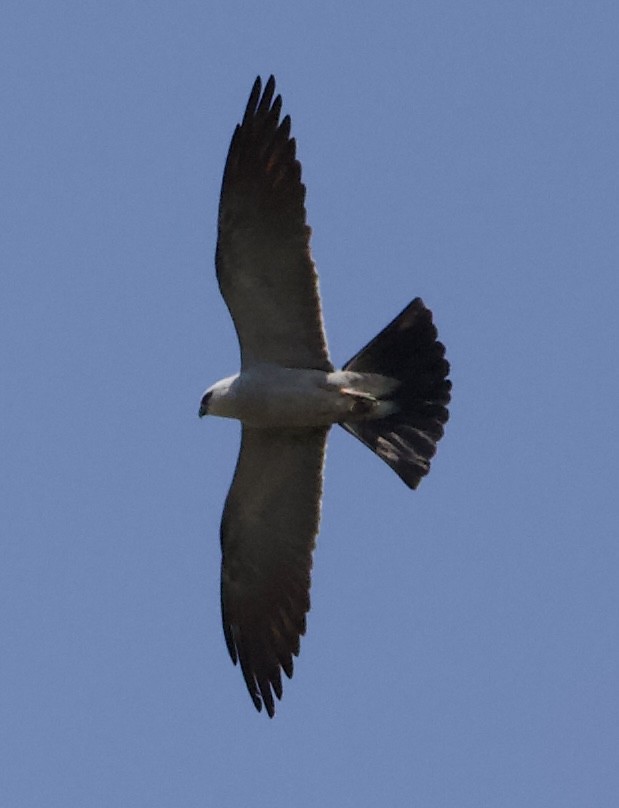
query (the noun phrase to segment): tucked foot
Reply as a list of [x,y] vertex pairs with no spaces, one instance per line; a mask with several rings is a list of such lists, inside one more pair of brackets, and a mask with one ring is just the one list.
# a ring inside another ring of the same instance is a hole
[[379,403],[377,398],[371,394],[350,388],[341,388],[340,393],[350,399],[349,404],[349,414],[356,416],[361,416],[366,415],[373,411]]

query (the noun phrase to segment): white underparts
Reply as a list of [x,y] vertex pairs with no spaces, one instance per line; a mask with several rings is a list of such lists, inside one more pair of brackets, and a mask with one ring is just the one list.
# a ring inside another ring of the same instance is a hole
[[326,372],[317,370],[284,368],[273,365],[262,364],[253,367],[236,376],[219,381],[209,389],[208,414],[237,419],[250,426],[262,428],[327,426],[333,423],[381,418],[393,412],[397,406],[391,401],[380,401],[381,398],[393,392],[399,384],[396,380],[376,374],[364,374],[347,371]]

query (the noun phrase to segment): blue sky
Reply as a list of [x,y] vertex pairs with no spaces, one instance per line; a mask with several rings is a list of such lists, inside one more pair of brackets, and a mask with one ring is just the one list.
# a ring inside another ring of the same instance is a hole
[[[8,2],[3,5],[0,48],[3,127],[0,174],[0,367],[2,526],[0,577],[0,804],[16,808],[368,806],[615,808],[619,791],[619,655],[617,413],[618,276],[619,8],[614,2],[400,2],[388,3]],[[238,368],[238,344],[213,274],[217,203],[226,150],[256,74],[275,74],[298,141],[331,351],[336,364],[345,361],[417,294],[432,308],[453,369],[453,413],[430,475],[414,493],[357,441],[334,429],[329,443],[322,524],[315,559],[308,635],[274,721],[255,712],[224,646],[219,613],[219,519],[237,454],[239,425],[196,417],[202,389]]]

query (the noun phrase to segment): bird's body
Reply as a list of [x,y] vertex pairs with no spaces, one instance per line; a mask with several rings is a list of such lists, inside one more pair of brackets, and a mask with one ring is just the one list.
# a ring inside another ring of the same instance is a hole
[[450,396],[449,367],[430,312],[417,297],[384,329],[339,371],[330,361],[321,313],[318,279],[309,249],[310,230],[306,223],[304,187],[287,116],[280,121],[281,97],[274,97],[274,77],[269,79],[262,94],[260,78],[254,84],[242,123],[236,127],[227,158],[221,193],[216,264],[218,281],[236,327],[241,349],[241,373],[216,382],[202,397],[199,413],[238,419],[242,425],[241,449],[221,524],[222,564],[221,597],[224,634],[232,661],[239,662],[254,706],[274,715],[274,698],[282,695],[281,670],[290,678],[307,622],[312,555],[319,524],[325,445],[330,426],[338,423],[377,454],[413,489],[427,473],[447,419]]
[[335,423],[385,417],[393,411],[393,403],[379,398],[397,387],[398,381],[376,374],[345,371],[325,371],[309,369],[287,368],[272,364],[263,363],[251,367],[237,375],[220,381],[206,392],[209,414],[236,419],[248,426],[259,428],[274,428],[279,427],[296,428],[330,426]]

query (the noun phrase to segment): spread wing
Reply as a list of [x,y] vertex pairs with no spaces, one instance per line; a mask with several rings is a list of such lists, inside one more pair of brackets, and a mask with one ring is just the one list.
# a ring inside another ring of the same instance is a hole
[[221,291],[231,313],[240,343],[242,368],[258,362],[270,362],[289,367],[331,370],[322,319],[317,276],[309,249],[310,229],[306,224],[305,187],[301,181],[301,167],[295,156],[296,141],[290,137],[290,119],[287,115],[280,123],[281,97],[273,99],[275,83],[271,75],[261,97],[261,81],[256,78],[241,125],[236,127],[231,143],[224,172],[219,211],[219,227],[216,260],[217,275]]
[[230,655],[235,664],[239,661],[248,690],[256,708],[260,711],[263,703],[270,717],[274,714],[274,695],[282,697],[281,669],[290,679],[293,671],[293,655],[298,655],[301,635],[305,634],[307,613],[310,607],[309,597],[311,558],[319,523],[323,465],[327,429],[277,430],[255,429],[243,426],[241,448],[232,484],[226,502],[221,526],[222,558],[221,598],[224,634]]

